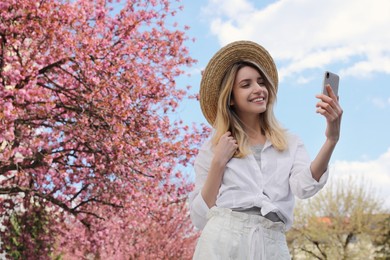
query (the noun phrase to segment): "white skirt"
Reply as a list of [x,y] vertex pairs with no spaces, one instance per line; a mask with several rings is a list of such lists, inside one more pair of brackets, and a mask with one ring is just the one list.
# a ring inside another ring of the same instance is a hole
[[285,232],[285,224],[281,222],[273,222],[259,215],[255,215],[233,211],[230,209],[214,207],[208,211],[208,221],[202,232],[197,244],[193,258],[195,260],[226,260],[230,259],[245,260],[280,260],[291,259],[286,241]]

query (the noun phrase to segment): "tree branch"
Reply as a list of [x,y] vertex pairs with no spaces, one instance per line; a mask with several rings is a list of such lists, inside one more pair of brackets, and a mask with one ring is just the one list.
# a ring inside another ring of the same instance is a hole
[[[38,192],[37,191],[30,188],[22,187],[14,186],[16,187],[0,188],[0,195],[7,195],[19,193],[31,194],[31,193],[35,196],[41,198],[50,202],[58,206],[67,212],[68,212],[73,215],[76,216],[81,213],[94,216],[95,217],[104,220],[104,218],[99,216],[95,213],[86,211],[77,211],[76,208],[80,206],[80,203],[77,207],[73,208],[68,207],[66,204],[59,200],[51,196],[46,195]],[[94,200],[94,201],[104,203],[102,204],[118,207],[123,207],[117,205],[105,202],[102,202],[98,200]],[[83,225],[84,225],[88,228],[90,228],[90,223],[84,220],[80,220]],[[86,202],[82,204],[84,204],[89,201],[84,201]]]
[[[327,259],[327,256],[325,252],[320,248],[320,244],[319,242],[312,239],[308,236],[306,235],[304,235],[307,240],[314,245],[315,245],[315,246],[323,257],[325,258],[323,259]],[[321,259],[320,257],[319,259]]]
[[[95,202],[105,205],[110,206],[116,208],[123,208],[123,206],[114,204],[115,203],[111,203],[96,199],[97,198],[93,198],[89,199],[85,201],[83,201],[76,206],[72,208],[72,209],[76,211],[76,209],[86,204],[91,202]],[[78,210],[77,212],[79,212]]]
[[47,166],[47,163],[43,162],[42,160],[38,160],[32,159],[34,162],[28,165],[18,164],[13,163],[11,164],[0,167],[0,175],[3,175],[9,171],[16,170],[17,170],[22,167],[24,169],[30,169],[43,166]]
[[68,201],[71,202],[81,194],[81,192],[88,188],[90,184],[88,184],[84,186]]
[[309,254],[317,259],[322,260],[324,260],[322,258],[316,255],[316,254],[309,250],[305,248],[300,248],[301,250]]

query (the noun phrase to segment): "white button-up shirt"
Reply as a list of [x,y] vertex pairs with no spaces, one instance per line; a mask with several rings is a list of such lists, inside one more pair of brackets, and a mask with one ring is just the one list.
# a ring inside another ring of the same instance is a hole
[[[318,182],[312,177],[310,167],[311,161],[302,141],[296,135],[287,134],[288,147],[285,151],[280,152],[273,147],[271,143],[267,140],[261,152],[261,165],[258,164],[252,153],[243,158],[233,158],[227,163],[217,198],[216,203],[216,207],[235,209],[243,209],[255,207],[261,208],[261,214],[265,215],[270,212],[277,212],[285,222],[287,230],[291,227],[293,219],[294,199],[294,195],[301,199],[310,197],[317,193],[325,184],[329,175],[328,170],[324,173]],[[190,213],[192,221],[197,228],[203,229],[207,222],[207,213],[209,209],[200,192],[204,184],[214,155],[211,146],[211,141],[207,140],[201,147],[195,161],[194,166],[196,175],[195,188],[189,197],[190,209]]]

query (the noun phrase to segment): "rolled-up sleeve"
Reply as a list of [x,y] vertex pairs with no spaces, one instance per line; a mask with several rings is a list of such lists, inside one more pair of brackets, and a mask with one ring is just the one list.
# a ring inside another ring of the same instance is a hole
[[197,228],[202,229],[206,225],[207,221],[207,215],[209,208],[201,195],[201,191],[206,180],[212,158],[213,155],[210,148],[210,143],[208,142],[201,147],[197,156],[195,160],[194,167],[195,172],[196,176],[195,181],[195,186],[194,191],[190,193],[189,198],[190,215],[193,223]]
[[290,185],[291,189],[294,195],[299,198],[302,199],[308,198],[314,196],[317,192],[323,188],[327,181],[329,174],[328,168],[321,177],[319,181],[315,180],[312,175],[310,168],[311,161],[302,141],[298,137],[295,153],[293,165],[292,170],[291,168]]

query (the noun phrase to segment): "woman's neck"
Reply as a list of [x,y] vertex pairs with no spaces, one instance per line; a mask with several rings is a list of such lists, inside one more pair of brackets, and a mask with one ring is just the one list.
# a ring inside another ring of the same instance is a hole
[[252,145],[260,144],[264,144],[266,140],[266,136],[262,133],[261,128],[259,115],[250,119],[246,117],[246,120],[241,120],[244,126],[247,135],[249,139],[249,143]]

